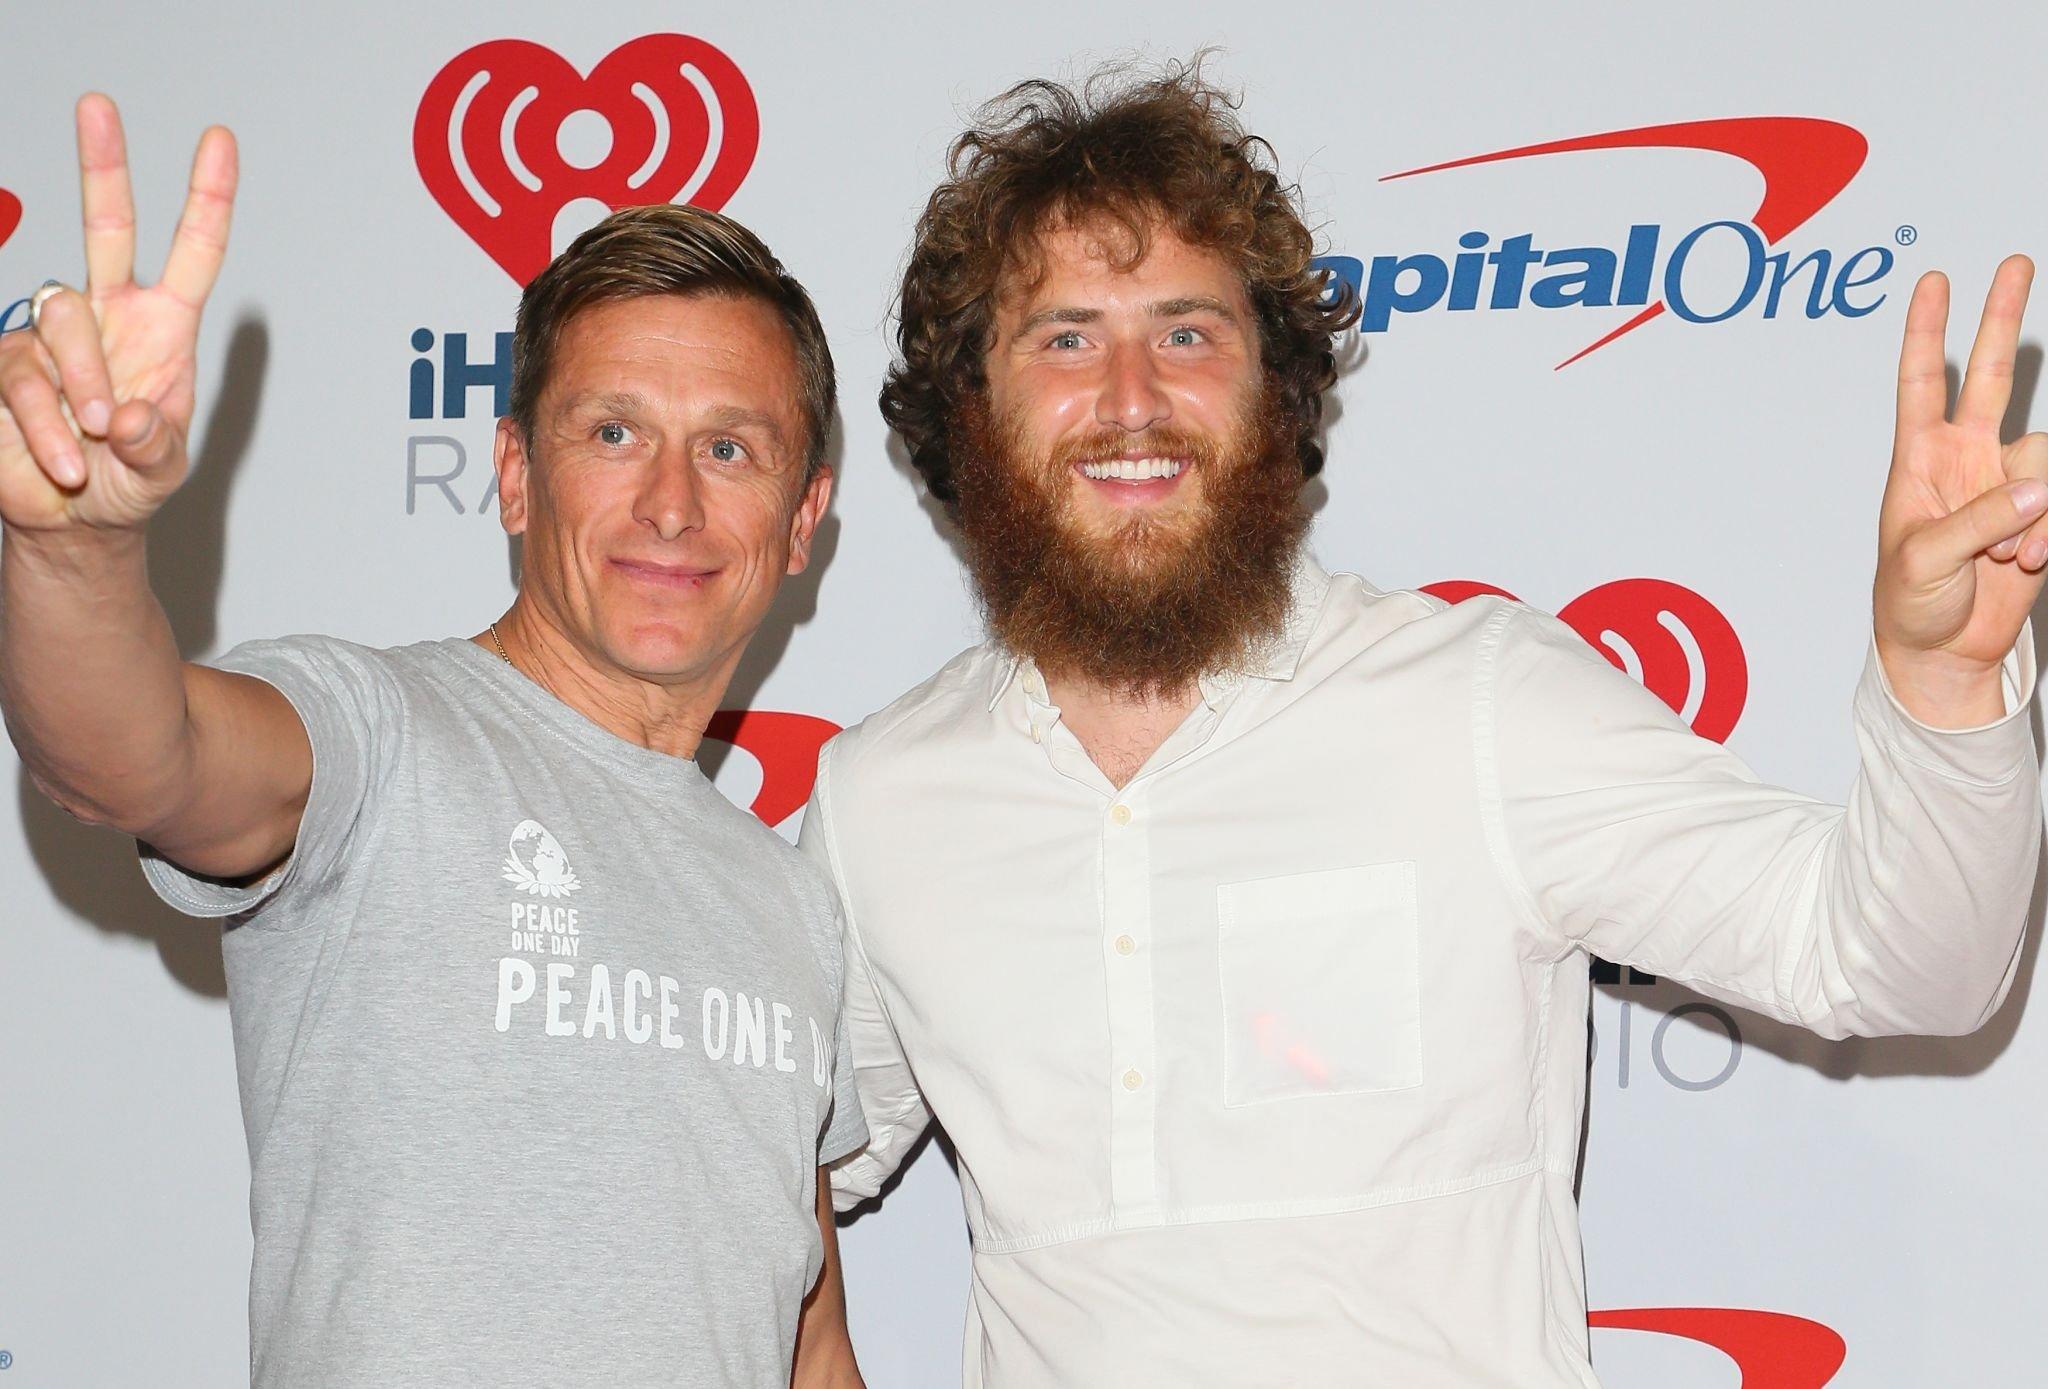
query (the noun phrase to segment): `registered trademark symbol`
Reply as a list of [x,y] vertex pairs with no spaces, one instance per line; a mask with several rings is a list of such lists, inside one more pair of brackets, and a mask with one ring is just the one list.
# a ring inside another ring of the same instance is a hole
[[1911,224],[1902,224],[1895,230],[1895,239],[1900,246],[1909,246],[1915,243],[1920,235],[1917,228]]

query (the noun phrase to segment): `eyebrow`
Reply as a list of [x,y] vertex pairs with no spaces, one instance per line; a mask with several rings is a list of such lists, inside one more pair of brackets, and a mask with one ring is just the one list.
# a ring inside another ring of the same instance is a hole
[[586,411],[611,414],[634,414],[643,411],[647,405],[644,398],[632,392],[602,392],[584,391],[566,398],[556,412],[558,417],[564,418]]
[[[1239,323],[1238,314],[1216,296],[1196,295],[1178,297],[1156,302],[1148,306],[1147,313],[1154,318],[1177,317],[1199,312],[1211,313],[1233,324]],[[1016,331],[1018,336],[1023,336],[1049,324],[1087,324],[1101,320],[1101,310],[1061,306],[1038,310],[1025,318]]]
[[1177,317],[1200,312],[1212,313],[1225,320],[1234,324],[1238,322],[1238,315],[1222,300],[1213,296],[1185,296],[1154,303],[1148,312],[1154,317]]
[[1053,307],[1039,310],[1028,316],[1016,331],[1019,336],[1031,333],[1038,328],[1052,323],[1085,324],[1098,321],[1102,315],[1099,310],[1071,307]]
[[722,406],[711,411],[706,422],[713,428],[735,430],[751,427],[765,433],[777,449],[785,449],[788,442],[779,421],[766,412],[740,406]]

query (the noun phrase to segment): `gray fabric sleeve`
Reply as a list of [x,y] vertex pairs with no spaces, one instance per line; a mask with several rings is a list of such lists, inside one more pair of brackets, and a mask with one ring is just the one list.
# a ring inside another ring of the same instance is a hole
[[146,844],[137,844],[144,877],[165,903],[188,915],[203,918],[245,916],[281,896],[315,891],[343,866],[373,791],[380,743],[399,722],[395,683],[372,651],[330,638],[300,636],[244,643],[210,664],[220,669],[252,676],[278,688],[299,716],[311,743],[313,770],[308,799],[291,857],[257,883],[239,886],[185,871]]
[[820,1145],[819,1164],[825,1167],[865,1148],[870,1137],[855,1082],[845,1007],[842,968],[842,981],[833,1046],[832,1077],[832,1101],[828,1125]]

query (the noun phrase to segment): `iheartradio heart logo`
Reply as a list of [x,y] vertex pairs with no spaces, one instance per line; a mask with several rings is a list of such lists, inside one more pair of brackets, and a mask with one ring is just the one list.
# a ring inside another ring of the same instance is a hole
[[19,224],[23,211],[20,199],[7,190],[0,188],[0,245],[5,245]]
[[[1617,579],[1588,591],[1558,611],[1557,616],[1614,664],[1658,696],[1700,735],[1721,742],[1733,731],[1746,702],[1748,674],[1742,646],[1728,619],[1704,597],[1676,583],[1648,578]],[[1483,593],[1515,598],[1505,589],[1469,579],[1424,585],[1422,590],[1453,604]]]
[[1823,1324],[1786,1314],[1757,1310],[1718,1308],[1652,1308],[1591,1312],[1588,1318],[1589,1327],[1650,1332],[1690,1340],[1716,1348],[1737,1364],[1740,1389],[1825,1389],[1847,1358],[1844,1338]]
[[823,744],[842,729],[826,719],[798,713],[760,710],[722,710],[713,716],[706,728],[706,737],[741,749],[753,757],[761,766],[762,782],[748,809],[770,827],[776,826],[806,804],[814,784],[818,757]]
[[548,47],[522,40],[494,40],[471,47],[444,66],[429,83],[415,115],[415,163],[429,192],[450,218],[523,287],[551,261],[556,217],[573,201],[591,199],[611,209],[675,201],[717,211],[729,200],[750,170],[759,143],[759,116],[751,86],[731,58],[701,38],[657,33],[632,40],[611,51],[586,77]]

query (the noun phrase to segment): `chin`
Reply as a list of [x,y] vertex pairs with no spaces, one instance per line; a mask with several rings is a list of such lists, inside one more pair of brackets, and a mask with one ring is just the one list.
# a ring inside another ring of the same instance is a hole
[[607,633],[604,644],[606,655],[618,666],[626,671],[648,676],[680,675],[699,668],[714,644],[705,633],[665,623],[648,623],[627,631]]

